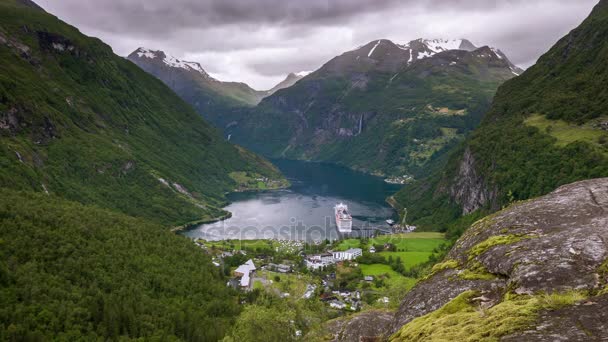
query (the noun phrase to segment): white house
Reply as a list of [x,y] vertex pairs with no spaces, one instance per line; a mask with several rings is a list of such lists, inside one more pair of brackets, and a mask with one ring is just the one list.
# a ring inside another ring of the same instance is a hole
[[306,266],[311,269],[316,270],[330,265],[335,263],[335,261],[336,261],[331,253],[324,253],[326,254],[313,255],[306,259]]
[[369,253],[375,253],[376,251],[375,247],[373,246],[372,245],[369,249]]
[[241,288],[249,288],[251,285],[251,275],[256,269],[256,268],[252,260],[250,259],[244,264],[239,266],[234,272],[234,273],[236,277],[240,277],[240,284]]
[[362,249],[358,248],[351,248],[351,249],[344,251],[339,251],[333,252],[333,257],[337,260],[352,260],[362,255]]

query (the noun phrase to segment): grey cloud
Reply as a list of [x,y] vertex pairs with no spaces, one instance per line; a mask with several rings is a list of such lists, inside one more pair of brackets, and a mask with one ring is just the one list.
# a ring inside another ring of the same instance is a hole
[[90,35],[99,37],[111,45],[118,54],[125,55],[140,46],[162,49],[179,58],[188,58],[200,62],[209,71],[221,79],[242,80],[261,88],[269,88],[289,72],[317,68],[334,56],[375,39],[386,38],[402,43],[419,37],[436,38],[467,38],[479,44],[496,46],[506,52],[514,63],[528,67],[561,36],[577,25],[589,12],[597,0],[426,0],[144,0],[38,0],[41,6]]

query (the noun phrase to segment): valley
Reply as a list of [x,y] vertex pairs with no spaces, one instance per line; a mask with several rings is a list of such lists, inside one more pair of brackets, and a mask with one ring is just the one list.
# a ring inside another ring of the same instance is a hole
[[[270,1],[264,5],[229,0],[221,3],[176,1],[169,6],[152,0],[140,5],[121,0],[108,0],[103,9],[96,2],[0,0],[0,341],[347,341],[601,341],[608,333],[608,66],[608,0],[596,0],[595,7],[553,2],[551,16],[518,2],[495,6],[439,4],[415,6],[403,3],[328,3],[324,5]],[[480,13],[501,17],[478,33],[458,28],[459,23],[480,24]],[[578,6],[590,15],[573,29],[565,24]],[[525,7],[530,17],[554,21],[529,25],[512,14]],[[447,36],[470,32],[470,39],[409,39],[439,34]],[[556,43],[546,31],[565,33]],[[430,12],[444,24],[426,20]],[[418,28],[404,34],[399,25]]]

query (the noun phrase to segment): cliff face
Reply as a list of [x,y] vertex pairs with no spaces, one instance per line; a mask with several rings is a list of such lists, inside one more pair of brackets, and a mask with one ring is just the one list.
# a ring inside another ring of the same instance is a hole
[[461,206],[463,215],[468,214],[493,203],[496,203],[496,191],[490,191],[487,187],[486,183],[475,167],[475,158],[469,147],[464,152],[458,173],[449,190],[450,196],[457,204]]

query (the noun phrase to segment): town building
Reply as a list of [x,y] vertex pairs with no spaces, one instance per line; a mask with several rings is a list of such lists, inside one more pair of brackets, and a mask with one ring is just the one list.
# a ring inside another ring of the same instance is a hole
[[252,260],[250,259],[244,264],[239,266],[234,272],[235,276],[241,280],[239,284],[241,289],[251,289],[252,275],[255,272],[256,268]]
[[333,252],[333,255],[334,259],[339,260],[353,260],[362,255],[362,249],[358,248],[352,248],[345,251],[337,251]]

